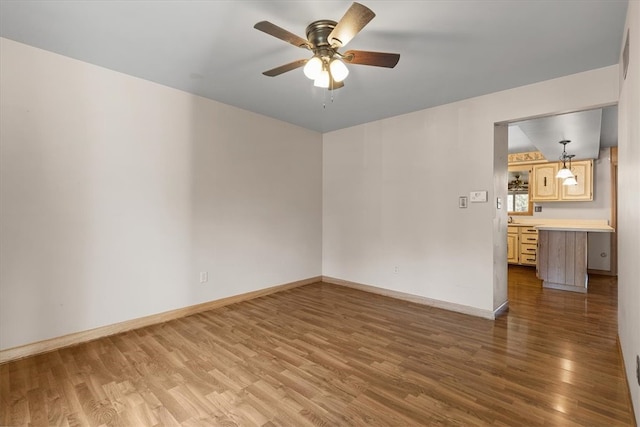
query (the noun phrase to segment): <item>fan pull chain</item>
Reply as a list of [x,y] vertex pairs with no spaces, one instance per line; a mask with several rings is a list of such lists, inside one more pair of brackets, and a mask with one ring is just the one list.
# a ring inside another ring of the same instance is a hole
[[323,109],[326,109],[326,96],[327,92],[330,92],[330,101],[333,105],[334,99],[334,91],[332,90],[326,89],[323,93]]

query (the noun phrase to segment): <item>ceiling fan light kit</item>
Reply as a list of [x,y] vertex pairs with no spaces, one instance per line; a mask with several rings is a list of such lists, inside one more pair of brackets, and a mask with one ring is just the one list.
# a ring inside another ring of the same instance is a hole
[[306,29],[306,40],[290,32],[267,21],[262,21],[255,24],[254,28],[287,42],[297,47],[307,49],[313,52],[313,56],[309,59],[298,60],[263,72],[266,76],[273,77],[303,66],[303,71],[306,77],[314,81],[314,86],[333,90],[344,86],[343,82],[349,74],[349,70],[345,63],[392,68],[398,63],[400,55],[392,53],[351,50],[344,53],[338,51],[343,47],[356,35],[375,17],[375,13],[362,4],[354,2],[344,15],[339,22],[328,20],[317,20],[308,25]]

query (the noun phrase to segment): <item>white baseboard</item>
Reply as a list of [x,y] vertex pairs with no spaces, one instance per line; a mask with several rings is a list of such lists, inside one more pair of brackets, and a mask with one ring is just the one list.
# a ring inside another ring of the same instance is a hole
[[116,334],[184,317],[205,311],[271,294],[321,281],[321,276],[310,278],[271,287],[225,298],[152,315],[121,322],[85,331],[70,334],[3,350],[0,351],[0,363],[3,363],[47,352]]
[[509,305],[508,301],[506,301],[493,311],[494,317],[494,319],[500,316],[505,313],[509,309]]
[[487,319],[494,320],[497,314],[504,309],[503,306],[509,302],[506,302],[495,311],[481,309],[469,306],[437,300],[411,294],[368,285],[335,278],[327,276],[322,276],[323,282],[352,288],[393,298],[412,302],[428,306],[439,308],[464,314],[470,315]]

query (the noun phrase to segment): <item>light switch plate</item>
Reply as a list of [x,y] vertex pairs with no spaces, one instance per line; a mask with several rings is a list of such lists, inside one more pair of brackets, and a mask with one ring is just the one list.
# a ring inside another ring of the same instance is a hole
[[486,191],[473,191],[471,192],[470,193],[470,202],[474,203],[481,202],[487,202],[488,198],[488,192]]

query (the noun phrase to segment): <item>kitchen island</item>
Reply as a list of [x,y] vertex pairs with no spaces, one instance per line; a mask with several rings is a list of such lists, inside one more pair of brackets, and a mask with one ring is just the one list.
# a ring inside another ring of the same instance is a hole
[[596,232],[614,232],[613,228],[605,224],[582,224],[576,225],[567,224],[563,225],[539,225],[535,227],[538,231],[537,265],[536,269],[538,278],[543,280],[543,287],[577,292],[586,293],[588,288],[587,259],[587,233]]

